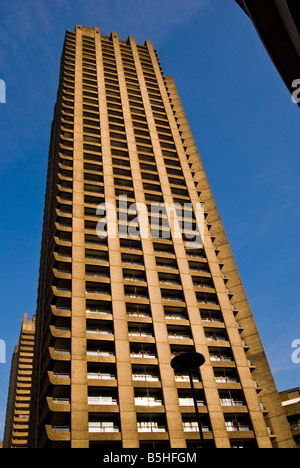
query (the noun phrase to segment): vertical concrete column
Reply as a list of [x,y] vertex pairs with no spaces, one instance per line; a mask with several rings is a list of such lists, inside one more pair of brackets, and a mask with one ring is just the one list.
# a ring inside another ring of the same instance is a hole
[[[133,384],[127,321],[126,306],[123,282],[123,275],[122,262],[119,237],[108,237],[108,247],[110,267],[112,307],[114,326],[116,363],[118,384],[120,416],[120,420],[122,435],[123,448],[139,448],[137,429],[137,423],[135,409]],[[100,34],[96,34],[96,47],[99,105],[101,136],[105,201],[109,204],[114,207],[115,213],[117,212],[115,193],[109,130],[109,124],[107,110],[101,40]],[[118,39],[116,33],[112,33],[112,37],[115,49],[116,57],[116,61],[121,60],[118,56]]]
[[88,435],[88,416],[87,373],[86,328],[85,279],[85,248],[84,225],[84,193],[83,170],[83,141],[82,100],[82,26],[76,26],[75,80],[74,117],[73,182],[73,206],[72,229],[72,301],[71,305],[72,309],[71,322],[71,448],[88,448],[89,444]]

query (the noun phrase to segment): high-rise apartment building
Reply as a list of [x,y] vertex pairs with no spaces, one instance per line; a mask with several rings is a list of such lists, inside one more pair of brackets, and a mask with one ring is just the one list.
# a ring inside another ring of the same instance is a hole
[[[60,78],[52,128],[49,156],[36,321],[36,334],[29,443],[29,447],[182,448],[199,446],[199,431],[187,373],[174,372],[170,364],[171,357],[182,352],[196,351],[204,355],[206,362],[193,376],[206,447],[294,447],[293,440],[212,194],[172,78],[164,77],[157,55],[150,42],[138,46],[133,37],[121,41],[114,31],[110,37],[102,35],[98,28],[87,28],[77,25],[75,32],[67,31],[62,56]],[[107,224],[101,221],[106,213]]]
[[8,395],[3,448],[27,448],[28,440],[29,417],[32,382],[32,369],[35,331],[35,316],[32,321],[27,319],[27,314],[24,314],[21,329],[20,336],[12,357],[10,379]]

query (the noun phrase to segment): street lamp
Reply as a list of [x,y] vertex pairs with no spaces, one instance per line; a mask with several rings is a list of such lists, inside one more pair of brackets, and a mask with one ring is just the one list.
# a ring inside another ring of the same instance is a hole
[[204,364],[205,360],[204,356],[202,354],[195,352],[188,352],[179,354],[172,358],[171,363],[171,367],[175,370],[188,372],[193,396],[194,403],[198,424],[200,436],[201,440],[202,448],[204,448],[204,439],[203,434],[197,402],[193,382],[192,375],[192,371],[197,369]]

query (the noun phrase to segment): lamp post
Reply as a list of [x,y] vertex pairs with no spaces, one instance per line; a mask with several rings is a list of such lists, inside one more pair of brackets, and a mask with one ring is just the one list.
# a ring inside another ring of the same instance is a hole
[[196,415],[198,423],[199,430],[202,447],[204,449],[204,439],[203,434],[197,402],[192,376],[192,371],[197,369],[204,364],[205,360],[204,356],[202,354],[195,352],[188,352],[179,354],[173,358],[172,358],[171,362],[171,366],[174,370],[181,371],[186,371],[189,373],[189,377],[191,386],[194,403]]

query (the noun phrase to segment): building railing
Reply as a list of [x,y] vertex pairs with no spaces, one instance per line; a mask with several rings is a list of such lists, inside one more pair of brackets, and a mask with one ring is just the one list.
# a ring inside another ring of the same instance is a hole
[[166,432],[166,428],[163,426],[159,426],[157,422],[151,422],[149,421],[145,422],[141,421],[143,422],[137,422],[137,428],[138,432]]

